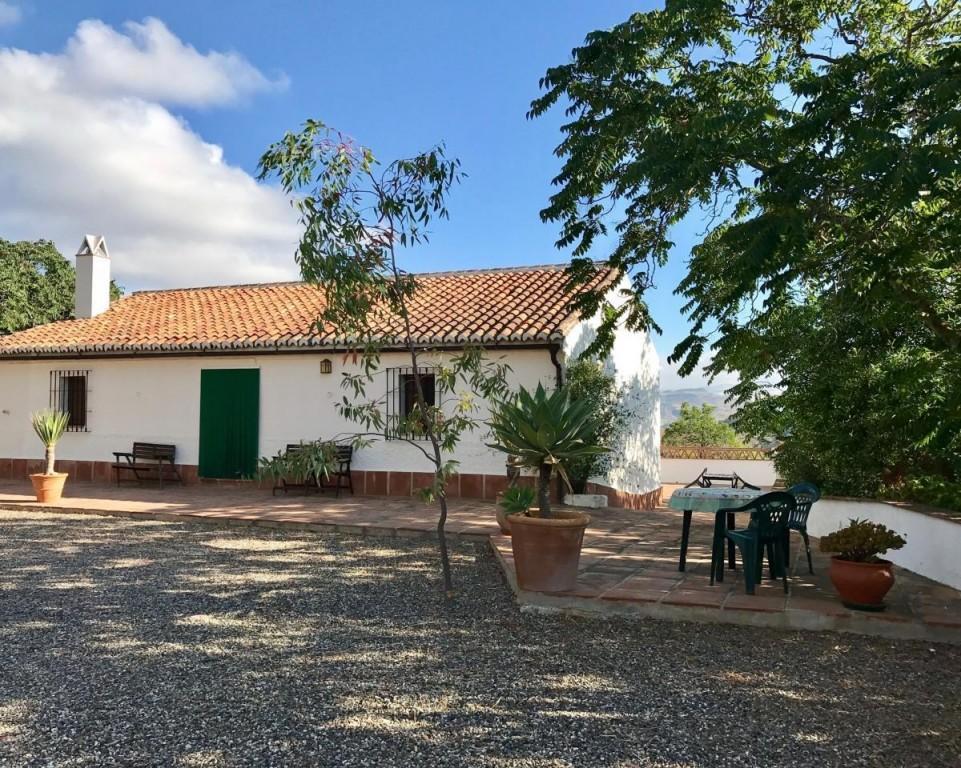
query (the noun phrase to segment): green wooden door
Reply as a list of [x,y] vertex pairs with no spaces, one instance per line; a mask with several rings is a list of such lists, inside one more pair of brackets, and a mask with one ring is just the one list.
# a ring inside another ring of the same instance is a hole
[[258,455],[259,425],[259,369],[206,369],[201,371],[199,459],[199,476],[210,478],[232,478],[253,477],[256,471]]

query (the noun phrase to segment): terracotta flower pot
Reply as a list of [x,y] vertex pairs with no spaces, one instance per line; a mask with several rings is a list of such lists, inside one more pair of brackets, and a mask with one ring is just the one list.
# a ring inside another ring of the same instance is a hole
[[31,480],[37,501],[41,503],[54,503],[61,499],[64,486],[68,476],[68,473],[62,473],[46,474],[40,473],[30,475]]
[[[584,532],[590,520],[589,516],[579,512],[554,510],[552,518],[529,517],[522,515],[509,515],[516,574],[519,588],[530,591],[561,592],[573,589],[577,581],[579,560]],[[531,510],[532,515],[538,510]]]
[[836,556],[831,557],[830,577],[844,605],[852,609],[878,611],[884,608],[883,599],[895,582],[892,564],[887,561],[872,563],[857,562],[841,559]]

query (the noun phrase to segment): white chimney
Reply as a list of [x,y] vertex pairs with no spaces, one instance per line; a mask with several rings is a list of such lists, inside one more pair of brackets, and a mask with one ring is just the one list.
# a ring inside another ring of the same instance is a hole
[[104,236],[87,234],[76,255],[75,315],[77,319],[94,317],[106,311],[110,305],[110,260]]

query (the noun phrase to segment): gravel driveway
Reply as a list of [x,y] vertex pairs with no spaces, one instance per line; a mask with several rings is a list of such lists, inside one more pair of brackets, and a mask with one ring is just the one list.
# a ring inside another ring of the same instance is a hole
[[27,512],[0,512],[0,766],[538,766],[675,766],[961,766],[961,648],[848,636],[648,621],[633,623],[521,615],[485,547],[465,544],[453,551],[459,597],[448,603],[439,595],[435,551],[428,541],[354,538]]

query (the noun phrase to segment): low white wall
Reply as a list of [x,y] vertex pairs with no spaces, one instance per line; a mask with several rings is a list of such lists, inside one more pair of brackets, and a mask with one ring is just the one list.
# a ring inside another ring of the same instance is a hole
[[745,460],[681,459],[666,458],[662,457],[660,461],[660,472],[661,482],[665,484],[686,484],[691,482],[706,468],[711,472],[722,474],[735,473],[751,484],[766,487],[772,486],[776,478],[776,471],[772,461]]
[[883,524],[906,538],[906,544],[902,549],[889,552],[885,557],[900,566],[940,583],[961,589],[961,528],[961,523],[953,522],[880,501],[824,498],[813,506],[808,524],[809,531],[814,537],[830,533],[847,524],[851,519],[860,518]]

